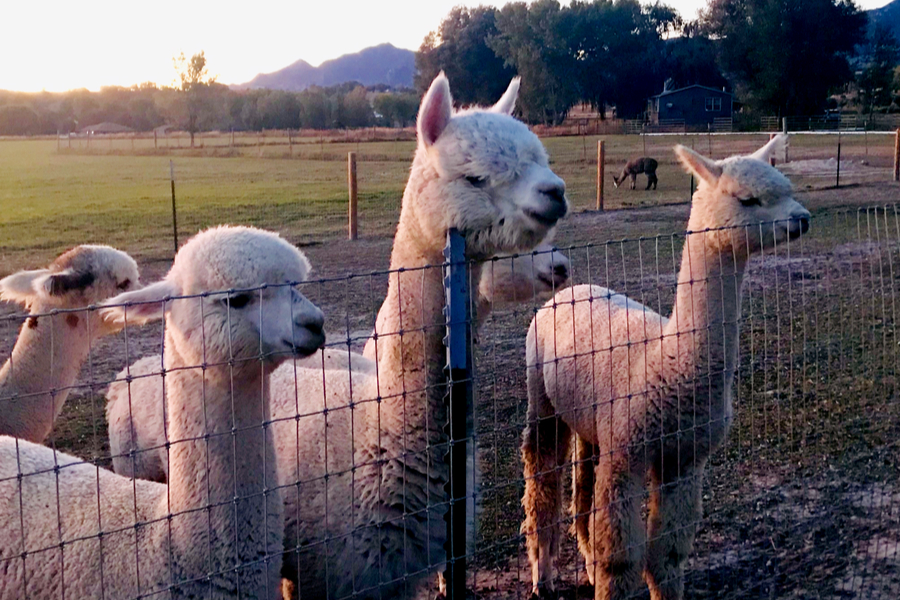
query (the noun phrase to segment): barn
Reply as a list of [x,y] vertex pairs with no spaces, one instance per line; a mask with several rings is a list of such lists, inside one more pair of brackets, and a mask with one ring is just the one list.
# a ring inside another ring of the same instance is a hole
[[711,126],[724,119],[730,120],[732,116],[733,104],[733,95],[728,92],[700,85],[692,85],[677,89],[666,89],[660,94],[648,99],[648,117],[651,125],[662,125],[668,123],[675,123],[682,124],[687,128],[704,127]]

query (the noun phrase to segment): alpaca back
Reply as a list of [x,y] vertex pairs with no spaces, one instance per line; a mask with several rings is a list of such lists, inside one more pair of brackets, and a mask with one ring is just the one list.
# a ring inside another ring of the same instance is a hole
[[598,286],[580,285],[562,290],[538,312],[529,330],[529,353],[527,359],[530,370],[540,371],[541,386],[535,377],[534,385],[529,384],[529,396],[553,398],[553,411],[564,418],[580,437],[595,445],[603,442],[598,438],[606,432],[613,436],[634,426],[632,416],[640,415],[647,397],[648,381],[653,381],[660,368],[660,338],[666,319],[647,307],[624,296]]
[[[165,542],[165,521],[147,523],[166,488],[151,482],[131,481],[72,457],[23,440],[0,436],[0,528],[0,600],[59,597],[80,598],[129,598],[165,587],[170,580],[170,573],[139,574],[140,564],[167,565],[168,548]],[[48,589],[47,582],[52,582],[53,590]]]

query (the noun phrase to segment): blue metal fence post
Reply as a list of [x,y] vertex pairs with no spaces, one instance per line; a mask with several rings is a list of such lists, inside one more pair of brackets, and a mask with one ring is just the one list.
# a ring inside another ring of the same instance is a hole
[[467,445],[471,443],[473,418],[473,373],[469,273],[465,252],[465,239],[456,229],[451,229],[448,233],[444,256],[445,318],[446,328],[448,399],[449,405],[448,418],[449,448],[446,459],[450,465],[449,494],[449,509],[446,516],[448,529],[446,570],[447,600],[464,600],[466,593],[466,575]]

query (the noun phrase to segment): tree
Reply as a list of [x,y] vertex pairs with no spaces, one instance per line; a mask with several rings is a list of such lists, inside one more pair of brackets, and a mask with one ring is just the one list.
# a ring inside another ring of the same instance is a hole
[[719,89],[727,86],[728,82],[720,69],[716,59],[717,49],[715,41],[702,34],[694,24],[690,23],[683,28],[681,36],[665,40],[664,53],[663,74],[666,79],[671,79],[675,88],[697,84]]
[[863,53],[865,64],[857,79],[862,107],[871,116],[876,106],[885,106],[890,104],[892,95],[894,72],[898,56],[898,43],[890,29],[882,23],[876,23],[869,33],[866,47]]
[[566,116],[569,108],[579,100],[575,58],[570,50],[563,11],[556,0],[537,0],[530,5],[520,2],[507,4],[497,14],[497,34],[488,39],[488,44],[507,66],[514,68],[522,78],[518,105],[525,121],[548,124],[559,124]]
[[569,53],[575,60],[575,77],[578,82],[580,99],[589,102],[603,113],[604,106],[615,105],[619,116],[640,116],[644,110],[647,97],[658,91],[665,76],[663,70],[664,44],[660,36],[677,30],[681,25],[681,19],[673,8],[658,3],[644,8],[635,0],[579,2],[575,0],[565,13],[563,30],[567,40]]
[[415,123],[419,102],[419,96],[411,92],[384,92],[376,95],[373,101],[373,106],[381,122],[391,127],[404,127]]
[[342,118],[340,126],[356,128],[370,126],[374,119],[373,109],[367,97],[366,90],[363,86],[359,85],[341,98],[342,111]]
[[488,44],[487,39],[498,34],[496,23],[497,11],[494,7],[482,6],[474,8],[454,7],[437,30],[428,34],[416,55],[416,88],[423,94],[440,71],[444,71],[451,84],[454,100],[464,104],[476,104],[487,105],[495,102],[505,90],[515,73],[514,69],[506,65]]
[[179,88],[182,94],[186,119],[185,126],[191,137],[191,147],[193,147],[195,133],[199,131],[199,122],[203,111],[207,109],[211,98],[209,93],[211,84],[215,82],[216,78],[208,74],[206,63],[205,53],[202,51],[187,60],[182,52],[172,60],[180,82]]
[[830,91],[852,80],[848,57],[863,40],[867,17],[851,0],[711,0],[709,7],[702,15],[704,29],[719,42],[719,59],[724,72],[736,85],[751,106],[781,115],[814,113],[822,110]]
[[316,129],[324,129],[328,128],[331,121],[328,100],[322,87],[312,86],[300,93],[300,118],[301,126],[305,128]]

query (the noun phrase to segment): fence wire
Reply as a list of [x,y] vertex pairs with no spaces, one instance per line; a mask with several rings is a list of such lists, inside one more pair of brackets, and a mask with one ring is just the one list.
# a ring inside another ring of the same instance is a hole
[[[422,288],[445,271],[437,266],[410,272],[384,271],[356,273],[307,281],[296,287],[326,314],[327,348],[303,361],[286,360],[268,387],[282,404],[250,426],[236,421],[237,393],[229,391],[224,412],[217,412],[204,395],[194,399],[203,412],[228,417],[182,438],[169,435],[140,447],[111,447],[106,419],[110,383],[126,390],[128,416],[163,410],[160,402],[143,402],[135,391],[143,379],[162,391],[164,328],[177,325],[169,320],[88,337],[87,351],[67,381],[30,394],[34,400],[69,395],[45,443],[51,452],[32,462],[20,441],[0,466],[0,496],[12,518],[0,523],[0,535],[16,544],[0,544],[0,598],[156,597],[190,591],[234,597],[263,596],[240,586],[259,570],[277,569],[292,580],[284,589],[303,598],[390,597],[438,592],[436,573],[445,567],[447,454],[444,351],[445,318],[439,311],[423,321],[379,330],[377,343],[370,337],[390,281]],[[897,386],[900,346],[896,330],[900,260],[900,209],[892,205],[859,209],[817,210],[808,235],[764,250],[750,258],[743,282],[731,431],[700,478],[703,517],[681,524],[697,535],[684,567],[685,598],[896,598],[900,590],[900,492],[897,488],[900,422]],[[465,546],[468,593],[485,598],[528,598],[533,590],[522,504],[526,484],[520,450],[529,421],[525,337],[544,300],[572,282],[610,288],[664,316],[672,313],[683,247],[709,233],[670,233],[645,237],[571,244],[560,234],[560,250],[497,259],[471,268],[469,282],[480,321],[472,321],[473,459],[464,471],[475,521]],[[107,470],[124,462],[137,472],[141,459],[177,455],[179,447],[219,448],[222,460],[200,460],[198,472],[207,476],[218,467],[234,482],[236,465],[264,437],[289,456],[277,478],[243,494],[233,486],[199,492],[190,502],[168,497],[161,512],[151,513],[140,499],[154,485],[137,480],[115,484]],[[579,517],[594,518],[596,510],[568,512],[573,466],[590,468],[604,459],[597,451],[573,455],[567,442],[551,472],[560,480],[561,511],[548,522],[560,539],[552,553],[549,580],[561,598],[592,597],[585,561],[568,531]],[[69,358],[71,322],[95,323],[97,307],[72,306],[30,315],[21,311],[0,316],[0,343],[8,359],[21,333],[50,326],[51,372]],[[240,514],[251,505],[276,518],[270,500],[284,500],[285,543],[272,545],[263,537],[251,559],[240,539]],[[200,523],[191,552],[204,559],[192,571],[178,552],[178,522]],[[240,368],[240,361],[212,356],[181,367],[188,372]],[[679,388],[694,407],[693,386],[723,375],[721,366],[709,365]],[[404,357],[415,364],[391,365],[393,340],[430,348]],[[39,481],[50,486],[47,506],[29,494]],[[641,437],[641,451],[649,455],[661,437]],[[648,490],[630,499],[646,514]],[[590,348],[588,356],[614,353],[608,345]],[[625,361],[639,356],[639,347],[625,346]],[[222,294],[182,299],[199,305]],[[0,389],[0,406],[19,399]],[[82,507],[83,520],[73,519],[66,507]],[[67,491],[74,477],[83,483],[76,494]],[[138,360],[150,360],[149,371],[134,370]],[[562,436],[556,423],[547,430],[557,442]],[[39,587],[52,572],[52,588]]]

